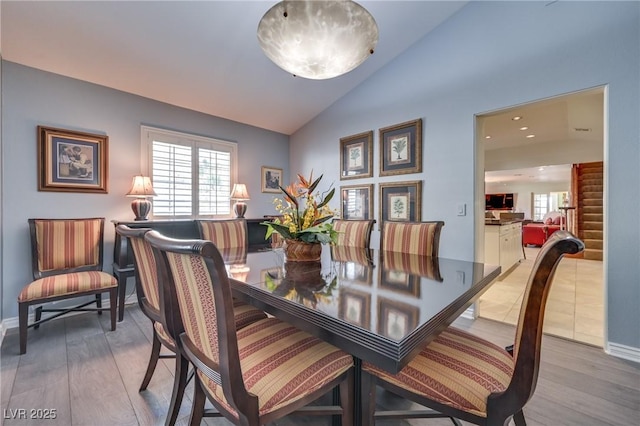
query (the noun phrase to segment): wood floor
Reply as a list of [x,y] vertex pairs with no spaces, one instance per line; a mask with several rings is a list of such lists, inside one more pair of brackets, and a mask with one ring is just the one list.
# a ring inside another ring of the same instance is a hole
[[[0,351],[2,425],[161,425],[164,421],[173,382],[173,360],[161,360],[147,391],[139,393],[138,388],[146,368],[151,345],[151,325],[136,306],[126,307],[125,320],[118,324],[115,332],[109,331],[108,315],[84,314],[49,322],[37,330],[29,330],[27,354],[19,357],[17,330],[10,330],[4,340]],[[545,335],[540,377],[535,395],[524,410],[528,425],[636,425],[640,416],[640,365],[606,355],[601,349]],[[461,318],[456,325],[501,345],[510,344],[514,331],[513,326],[482,319],[472,322]],[[31,409],[56,409],[55,420],[10,419],[17,409],[25,409],[28,417]],[[329,425],[329,418],[291,416],[274,424],[280,425]],[[447,419],[381,422],[377,425],[451,425]],[[404,407],[406,403],[389,393],[378,391],[378,404],[387,407]],[[187,425],[193,389],[189,385],[177,424]],[[231,425],[225,419],[205,419],[208,425]]]

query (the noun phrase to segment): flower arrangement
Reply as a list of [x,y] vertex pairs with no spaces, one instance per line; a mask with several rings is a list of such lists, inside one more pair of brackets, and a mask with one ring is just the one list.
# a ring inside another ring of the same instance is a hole
[[279,186],[284,196],[274,200],[275,207],[282,217],[269,222],[263,222],[268,228],[266,235],[267,240],[274,233],[280,234],[285,240],[291,240],[309,243],[333,243],[337,241],[338,233],[334,229],[332,224],[327,222],[336,214],[328,205],[329,201],[334,197],[335,187],[324,193],[314,193],[323,176],[313,180],[313,170],[308,179],[298,173],[298,181],[285,188]]

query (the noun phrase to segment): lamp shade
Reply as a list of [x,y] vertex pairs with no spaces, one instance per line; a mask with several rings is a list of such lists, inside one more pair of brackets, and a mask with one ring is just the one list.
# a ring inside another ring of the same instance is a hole
[[337,1],[282,1],[273,6],[262,18],[259,24],[257,33],[260,46],[268,58],[281,68],[297,76],[310,79],[329,79],[347,73],[365,61],[373,52],[378,40],[378,28],[374,18],[365,8],[350,0]]
[[149,177],[140,175],[138,175],[133,177],[132,186],[130,191],[125,195],[131,197],[140,197],[140,198],[157,195],[153,188]]
[[235,200],[241,201],[245,200],[249,200],[250,198],[248,191],[245,184],[237,184],[239,183],[235,184],[234,185],[230,195],[230,199]]

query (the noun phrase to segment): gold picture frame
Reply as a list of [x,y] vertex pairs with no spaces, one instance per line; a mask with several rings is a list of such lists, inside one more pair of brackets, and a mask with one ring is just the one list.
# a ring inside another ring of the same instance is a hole
[[42,126],[37,126],[38,138],[37,151],[38,163],[38,191],[92,193],[108,194],[108,136]]
[[403,174],[422,173],[422,118],[410,121],[383,128],[379,130],[380,151],[380,176],[387,176]]
[[373,176],[372,152],[373,144],[373,131],[370,131],[346,137],[340,139],[340,179],[344,180],[371,177]]

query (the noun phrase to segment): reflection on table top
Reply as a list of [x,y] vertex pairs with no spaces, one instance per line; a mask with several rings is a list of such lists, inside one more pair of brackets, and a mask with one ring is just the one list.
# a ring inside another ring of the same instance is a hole
[[425,345],[464,311],[499,274],[499,268],[472,262],[365,249],[325,247],[320,262],[286,262],[282,250],[253,253],[224,253],[235,296],[311,332],[360,358],[374,363],[391,371],[398,371]]

